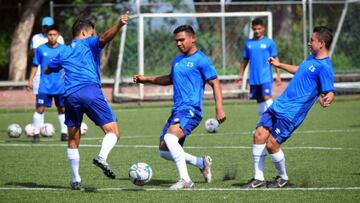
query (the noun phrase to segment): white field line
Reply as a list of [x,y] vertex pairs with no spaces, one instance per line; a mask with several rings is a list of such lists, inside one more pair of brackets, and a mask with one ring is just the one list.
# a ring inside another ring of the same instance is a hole
[[[50,143],[44,144],[33,144],[29,143],[29,144],[25,143],[19,144],[21,143],[0,143],[0,147],[63,147],[67,147],[67,144],[48,144]],[[302,150],[306,149],[311,150],[329,150],[333,151],[344,150],[356,151],[360,151],[360,148],[353,148],[331,147],[317,147],[306,146],[302,147],[283,147],[283,149],[292,150]],[[186,146],[183,148],[188,149],[252,149],[252,147],[250,146]],[[121,148],[152,148],[157,149],[159,145],[123,145],[119,144],[121,145],[117,145],[114,147]],[[82,148],[86,147],[87,148],[99,148],[102,146],[99,144],[80,144],[81,149]]]
[[[310,188],[284,188],[280,189],[272,188],[260,188],[256,189],[236,188],[195,188],[180,190],[183,191],[323,191],[346,190],[360,190],[360,187],[314,187]],[[8,191],[71,191],[70,188],[45,188],[47,187],[42,188],[32,187],[34,188],[28,187],[0,187],[0,192],[1,190]],[[97,189],[92,189],[90,190],[97,191],[150,191],[175,191],[168,188],[99,188]],[[86,187],[84,190],[86,191]]]

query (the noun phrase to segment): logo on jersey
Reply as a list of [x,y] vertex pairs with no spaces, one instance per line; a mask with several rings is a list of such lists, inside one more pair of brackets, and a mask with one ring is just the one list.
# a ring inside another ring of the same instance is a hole
[[42,99],[38,99],[37,103],[38,101],[38,104],[44,104],[44,100]]
[[176,123],[177,123],[181,120],[178,118],[174,118],[173,122],[174,121]]
[[269,93],[271,91],[269,89],[265,89],[265,93]]
[[276,134],[280,134],[281,132],[279,128],[276,128],[275,131]]
[[308,69],[312,72],[314,72],[316,69],[312,64]]
[[262,49],[266,49],[267,45],[265,44],[260,44],[260,48]]
[[250,49],[252,47],[249,43],[248,48]]
[[189,110],[189,112],[192,118],[194,115],[193,111]]
[[72,42],[71,45],[71,46],[73,49],[76,45],[76,43]]
[[178,66],[179,63],[177,61],[174,66],[174,67]]
[[194,63],[192,62],[187,62],[187,67],[191,68],[194,67]]
[[47,56],[49,54],[47,52],[43,52],[43,56]]

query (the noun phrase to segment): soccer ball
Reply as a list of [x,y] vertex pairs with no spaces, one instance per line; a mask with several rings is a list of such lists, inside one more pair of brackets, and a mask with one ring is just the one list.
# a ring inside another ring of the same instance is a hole
[[205,124],[205,128],[208,133],[214,133],[218,132],[219,127],[219,123],[216,119],[212,118],[211,118],[207,120],[206,120]]
[[50,123],[45,123],[41,126],[40,131],[41,135],[44,137],[51,137],[55,134],[55,130],[54,126]]
[[11,124],[9,125],[7,130],[8,136],[12,138],[16,138],[20,137],[21,133],[22,133],[22,129],[20,125],[13,123],[15,124]]
[[29,137],[33,137],[34,135],[34,127],[33,123],[29,123],[31,124],[27,124],[24,129],[24,131],[25,135]]
[[88,127],[86,123],[82,122],[80,127],[81,135],[85,135],[87,133],[88,129]]
[[153,174],[151,168],[148,164],[140,162],[134,164],[129,168],[128,172],[131,182],[135,184],[135,185],[142,186],[149,182],[151,179]]

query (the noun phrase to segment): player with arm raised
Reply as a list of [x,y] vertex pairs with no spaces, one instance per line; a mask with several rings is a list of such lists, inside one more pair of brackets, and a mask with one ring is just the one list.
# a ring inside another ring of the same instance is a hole
[[[256,99],[258,107],[258,115],[261,116],[272,103],[272,93],[273,73],[272,69],[271,64],[268,63],[268,58],[273,57],[277,58],[277,50],[275,42],[271,39],[264,35],[265,30],[265,26],[263,22],[260,18],[252,20],[252,29],[254,34],[253,38],[249,39],[246,41],[243,53],[243,60],[240,65],[240,69],[239,74],[235,82],[238,84],[242,83],[244,71],[249,62],[250,63],[249,67],[250,75],[249,79],[250,87],[250,99]],[[277,67],[276,69],[276,82],[279,86],[281,84],[280,71]]]
[[319,97],[320,105],[325,108],[329,106],[334,99],[334,75],[333,66],[329,57],[329,48],[332,42],[332,31],[328,28],[324,26],[320,26],[314,28],[309,45],[312,54],[298,66],[281,63],[276,58],[269,58],[269,63],[294,74],[294,76],[284,92],[280,95],[261,117],[257,125],[253,140],[253,148],[254,178],[250,180],[247,184],[243,185],[244,188],[254,188],[266,186],[264,175],[264,167],[265,157],[268,152],[275,167],[276,171],[275,181],[271,182],[267,187],[276,188],[280,188],[285,187],[288,183],[288,177],[285,166],[285,157],[280,145],[291,137],[292,133],[300,126],[310,109]]
[[198,157],[192,155],[184,152],[183,145],[185,140],[190,134],[200,123],[203,117],[202,110],[202,106],[205,83],[207,83],[212,87],[216,106],[216,118],[221,124],[226,118],[222,103],[222,95],[220,83],[214,67],[208,57],[196,47],[196,40],[195,33],[192,27],[188,25],[183,25],[176,28],[174,32],[177,47],[182,54],[178,56],[173,60],[170,75],[159,76],[155,77],[151,76],[135,75],[133,79],[135,83],[148,83],[160,85],[173,85],[173,101],[174,103],[171,114],[166,123],[160,136],[159,153],[164,159],[174,161],[180,176],[180,180],[169,188],[176,189],[190,188],[194,185],[189,176],[186,163],[190,164],[199,168],[204,177],[206,182],[211,182],[211,172],[210,167],[212,160],[210,156]]
[[110,152],[115,145],[120,137],[120,133],[117,124],[117,119],[106,100],[101,90],[100,69],[100,61],[101,51],[104,46],[115,37],[121,27],[127,23],[128,19],[128,12],[121,16],[118,22],[100,36],[94,36],[94,24],[88,20],[77,20],[72,27],[72,33],[74,38],[71,43],[64,52],[60,53],[48,66],[47,73],[55,72],[62,68],[65,70],[65,122],[68,127],[69,135],[67,155],[72,174],[71,187],[75,190],[80,190],[82,186],[79,171],[79,160],[80,160],[78,148],[80,143],[80,128],[84,113],[97,125],[102,129],[105,134],[99,155],[93,159],[93,163],[102,169],[103,173],[109,178],[114,179],[116,175],[106,161]]

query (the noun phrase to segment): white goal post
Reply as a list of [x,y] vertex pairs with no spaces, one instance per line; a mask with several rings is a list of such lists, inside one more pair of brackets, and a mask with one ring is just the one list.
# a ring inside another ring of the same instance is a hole
[[[147,75],[146,71],[145,56],[147,47],[145,40],[147,31],[145,27],[149,29],[150,19],[154,20],[159,19],[176,19],[180,24],[173,26],[176,27],[181,24],[183,24],[180,19],[184,19],[185,22],[190,19],[197,22],[198,18],[221,19],[221,24],[224,24],[225,20],[223,20],[233,18],[234,21],[243,17],[247,19],[247,27],[241,30],[249,37],[252,37],[251,20],[257,17],[261,17],[266,18],[267,31],[266,35],[270,38],[272,38],[272,30],[273,26],[272,13],[267,11],[261,12],[240,12],[218,13],[142,13],[137,15],[131,16],[132,21],[134,20],[137,22],[136,27],[137,42],[136,53],[137,61],[137,71],[133,74],[143,74]],[[156,98],[168,97],[172,95],[172,91],[167,90],[160,92],[149,91],[145,92],[144,85],[140,84],[137,86],[132,86],[132,90],[122,91],[120,87],[123,84],[128,84],[132,82],[131,76],[122,76],[122,71],[124,71],[124,60],[127,56],[125,52],[126,43],[128,28],[129,24],[122,29],[119,51],[117,68],[115,77],[114,90],[113,95],[115,100],[130,99],[143,100],[147,98],[157,97]],[[218,43],[222,44],[219,55],[220,61],[217,66],[223,66],[222,72],[226,73],[227,45],[226,32],[232,30],[225,25],[221,27],[221,37]],[[223,94],[233,94],[245,92],[246,82],[247,82],[248,68],[246,68],[244,74],[242,88],[227,89],[223,89]],[[238,76],[234,73],[224,74],[218,73],[221,80],[233,80]],[[205,90],[205,95],[212,94],[212,91]],[[170,44],[171,48],[177,50],[175,44]],[[242,55],[238,55],[238,62],[242,61]],[[161,25],[156,25],[160,31],[161,30]],[[161,32],[169,32],[169,30],[164,30]],[[203,50],[206,54],[207,54],[207,50]],[[240,43],[244,44],[245,40]],[[194,32],[198,32],[196,28]],[[167,62],[170,64],[171,60]]]

